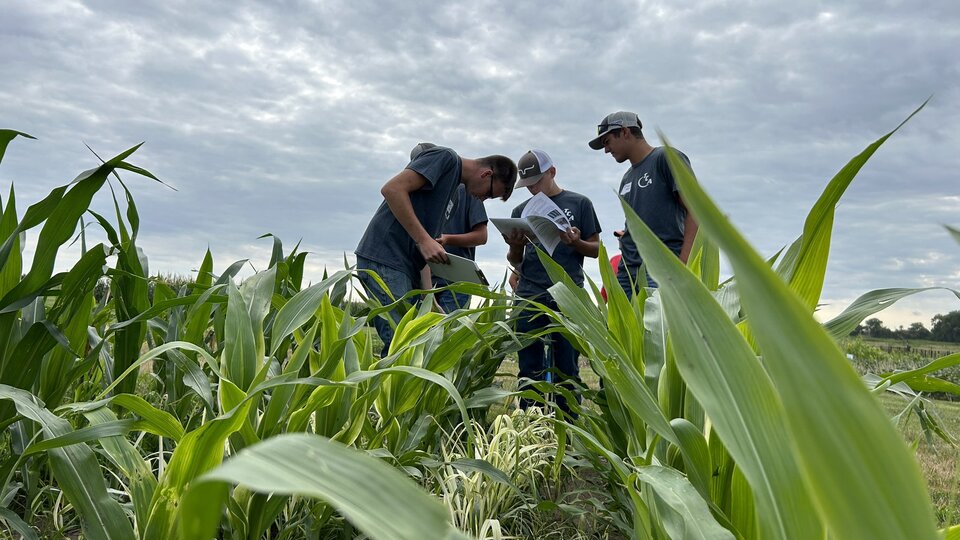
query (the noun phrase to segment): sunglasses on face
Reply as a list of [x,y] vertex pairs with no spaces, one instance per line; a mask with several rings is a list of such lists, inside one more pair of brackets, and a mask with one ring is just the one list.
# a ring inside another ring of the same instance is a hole
[[598,128],[597,131],[598,135],[604,133],[612,127],[618,127],[622,128],[623,126],[622,122],[616,121],[618,122],[606,123],[598,124]]

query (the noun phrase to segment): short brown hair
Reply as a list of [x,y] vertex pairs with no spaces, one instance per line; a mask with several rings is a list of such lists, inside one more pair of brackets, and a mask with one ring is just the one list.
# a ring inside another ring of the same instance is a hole
[[517,176],[517,165],[509,158],[502,155],[492,155],[477,159],[481,166],[492,169],[494,180],[504,184],[504,191],[501,200],[507,201],[511,195],[513,191]]
[[623,127],[612,133],[611,134],[615,137],[619,138],[622,131],[622,129],[627,129],[634,138],[640,139],[644,139],[641,128],[634,126],[627,127]]

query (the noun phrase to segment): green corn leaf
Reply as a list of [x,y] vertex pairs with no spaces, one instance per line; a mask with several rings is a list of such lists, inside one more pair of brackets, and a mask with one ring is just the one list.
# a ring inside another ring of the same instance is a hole
[[960,229],[958,229],[948,226],[944,226],[947,230],[952,236],[957,243],[960,244]]
[[[565,317],[559,320],[572,334],[581,336],[602,362],[604,379],[615,389],[625,405],[664,439],[676,444],[677,440],[653,393],[643,379],[642,361],[636,362],[639,351],[626,351],[618,341],[608,339],[609,334],[599,317],[598,309],[583,289],[577,286],[559,264],[538,249],[540,260],[555,283],[548,291],[562,311]],[[618,296],[617,291],[608,289],[608,299]],[[643,425],[631,425],[636,434],[642,431]],[[537,307],[550,314],[550,310],[542,306]],[[623,294],[622,288],[618,294]]]
[[4,507],[0,507],[0,520],[5,521],[7,526],[8,530],[20,535],[21,540],[39,540],[36,530],[25,522],[14,512],[8,508]]
[[934,538],[932,507],[916,462],[872,395],[868,392],[833,340],[812,317],[806,301],[796,296],[752,249],[709,199],[679,159],[670,151],[669,159],[685,201],[701,224],[700,231],[705,232],[725,252],[734,268],[743,306],[764,359],[764,366],[779,393],[788,420],[777,429],[786,430],[793,442],[811,495],[831,534],[843,539],[870,539]]
[[856,175],[869,159],[883,143],[923,108],[929,100],[929,97],[898,126],[870,145],[858,155],[852,159],[835,175],[809,213],[804,225],[802,240],[792,272],[788,277],[788,283],[807,308],[812,311],[819,300],[823,285],[829,251],[835,208],[841,197]]
[[225,335],[221,360],[221,367],[225,376],[232,381],[241,389],[248,389],[258,369],[257,345],[249,312],[245,302],[236,286],[227,283],[228,301],[226,314]]
[[350,278],[350,271],[338,271],[328,278],[317,284],[301,291],[292,297],[278,312],[275,319],[271,336],[271,342],[272,346],[271,355],[276,354],[276,350],[287,336],[310,320],[316,313],[323,297],[335,284]]
[[178,442],[184,435],[184,429],[178,420],[169,413],[155,407],[139,396],[128,394],[118,394],[108,398],[96,401],[83,403],[79,402],[66,405],[57,410],[66,410],[84,413],[91,412],[111,404],[130,411],[138,415],[140,419],[132,429],[147,431]]
[[621,200],[630,232],[659,289],[663,309],[670,328],[677,366],[686,383],[702,405],[729,452],[740,466],[754,491],[760,511],[762,537],[803,539],[822,536],[822,526],[818,521],[811,501],[805,492],[800,469],[794,458],[791,441],[782,430],[785,414],[774,387],[742,335],[707,289],[652,232],[625,201]]
[[25,449],[22,455],[27,456],[75,444],[93,441],[105,437],[126,435],[133,428],[134,420],[130,419],[125,419],[81,428],[60,436],[33,443]]
[[874,314],[885,309],[902,298],[918,293],[930,290],[941,289],[951,292],[960,300],[960,291],[941,287],[930,287],[926,288],[901,288],[879,289],[863,294],[842,312],[824,325],[828,333],[836,339],[847,336],[864,320]]
[[[85,537],[93,539],[127,540],[134,537],[133,528],[118,502],[109,496],[99,465],[93,452],[87,445],[82,443],[48,450],[51,471],[60,488],[81,517]],[[72,430],[69,423],[46,409],[38,399],[27,391],[0,384],[0,399],[11,400],[20,414],[40,425],[46,438],[54,438],[67,435]]]
[[[145,516],[149,514],[150,503],[157,485],[157,481],[148,462],[144,459],[133,445],[124,436],[113,436],[100,439],[100,443],[106,454],[120,472],[127,478],[128,490],[137,520],[138,531],[142,537],[146,523]],[[115,422],[117,418],[106,406],[82,413],[92,425]]]
[[495,482],[509,487],[518,495],[522,496],[520,489],[513,483],[505,472],[497,468],[488,461],[481,459],[465,458],[461,458],[450,463],[450,466],[460,471],[468,473],[478,472],[482,474]]
[[947,393],[960,396],[960,385],[949,381],[933,377],[923,375],[919,375],[903,380],[912,390],[919,392],[936,392]]
[[671,539],[698,540],[717,540],[726,539],[733,540],[735,535],[721,526],[711,514],[707,504],[696,490],[684,476],[674,469],[667,467],[647,466],[637,468],[634,473],[636,480],[650,486],[656,494],[656,501],[663,526]]
[[9,129],[0,129],[0,162],[3,158],[7,147],[12,140],[18,136],[35,140],[36,138],[26,133]]
[[16,211],[16,202],[14,188],[11,184],[6,206],[2,210],[2,217],[0,217],[0,237],[10,243],[9,254],[5,261],[0,260],[0,299],[4,296],[19,283],[22,276],[22,261],[20,235],[17,231],[18,225]]
[[187,486],[198,476],[220,464],[224,457],[224,445],[227,438],[241,427],[253,403],[252,399],[247,399],[236,408],[186,434],[176,447],[152,499],[143,535],[143,540],[163,540],[176,537],[177,523],[181,513],[189,514],[190,510],[183,506],[183,499]]
[[[439,538],[461,538],[449,522],[449,515],[440,503],[424,492],[402,473],[382,461],[319,436],[303,434],[287,434],[277,436],[242,451],[219,467],[207,473],[197,482],[198,486],[216,481],[242,485],[259,492],[316,497],[328,502],[371,539],[389,540]],[[183,512],[193,514],[203,513],[218,515],[221,509],[211,503],[209,493],[202,490],[195,496],[190,489]],[[210,538],[217,532],[199,520],[185,519],[181,535],[188,538]]]

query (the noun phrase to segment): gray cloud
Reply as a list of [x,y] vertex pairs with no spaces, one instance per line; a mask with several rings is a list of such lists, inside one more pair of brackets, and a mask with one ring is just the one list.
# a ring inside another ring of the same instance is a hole
[[[958,223],[960,73],[954,50],[960,31],[960,6],[950,2],[827,3],[699,2],[691,5],[651,2],[556,2],[551,7],[491,1],[407,4],[297,2],[170,2],[60,1],[7,5],[0,27],[5,77],[0,82],[0,114],[6,126],[36,135],[39,141],[15,141],[0,167],[0,183],[15,182],[21,207],[96,163],[83,141],[105,158],[146,140],[131,161],[154,172],[178,191],[126,175],[142,215],[142,241],[155,271],[186,272],[196,267],[209,244],[220,268],[239,258],[267,259],[271,242],[255,238],[268,231],[315,253],[311,268],[342,267],[342,253],[351,253],[379,199],[378,187],[404,166],[408,149],[423,139],[451,146],[468,158],[499,152],[516,157],[533,147],[546,149],[557,161],[560,184],[594,199],[608,244],[623,221],[614,190],[625,168],[585,146],[601,116],[615,109],[637,110],[654,142],[658,127],[689,156],[704,187],[763,255],[771,254],[800,234],[804,217],[828,181],[853,156],[895,126],[931,94],[931,104],[883,146],[850,187],[837,212],[836,232],[823,300],[838,311],[863,291],[888,286],[958,285],[960,253],[940,225]],[[955,297],[927,292],[917,306],[883,313],[898,325],[957,308]],[[504,268],[503,247],[494,239],[477,254],[492,276]],[[490,215],[507,215],[521,197],[507,203],[487,202]],[[109,197],[100,197],[97,208],[110,211]]]

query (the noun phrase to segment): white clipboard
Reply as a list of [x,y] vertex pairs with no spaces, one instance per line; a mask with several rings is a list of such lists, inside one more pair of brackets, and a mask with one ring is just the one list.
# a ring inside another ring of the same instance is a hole
[[428,262],[432,275],[446,280],[450,282],[467,282],[490,286],[483,273],[473,260],[447,253],[450,264]]

